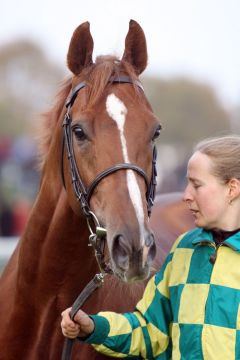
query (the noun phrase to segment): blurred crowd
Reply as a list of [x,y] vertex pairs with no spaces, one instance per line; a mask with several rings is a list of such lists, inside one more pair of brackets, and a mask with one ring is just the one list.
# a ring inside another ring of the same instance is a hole
[[36,146],[32,139],[28,137],[23,136],[13,140],[7,137],[0,137],[0,236],[4,237],[11,236],[19,236],[23,232],[36,194],[39,181],[39,175],[36,169]]

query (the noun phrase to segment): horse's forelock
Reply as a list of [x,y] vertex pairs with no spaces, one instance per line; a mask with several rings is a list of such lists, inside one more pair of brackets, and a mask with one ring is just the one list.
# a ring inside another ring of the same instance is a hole
[[95,64],[91,68],[89,72],[87,81],[89,85],[87,89],[88,93],[88,102],[87,106],[91,108],[97,103],[107,85],[112,77],[117,77],[121,74],[127,75],[133,80],[137,78],[137,77],[131,65],[123,61],[120,61],[117,57],[108,55],[106,56],[97,56]]

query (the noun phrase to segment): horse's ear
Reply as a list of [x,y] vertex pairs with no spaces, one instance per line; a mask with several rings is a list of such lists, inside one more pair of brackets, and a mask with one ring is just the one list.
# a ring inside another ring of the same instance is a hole
[[139,24],[135,21],[134,20],[130,20],[129,25],[129,30],[125,40],[125,50],[123,55],[122,60],[129,62],[133,66],[135,70],[138,75],[142,73],[145,69],[147,65],[147,57],[148,59],[147,50],[147,46],[145,36],[143,31]]
[[93,40],[90,31],[90,26],[89,22],[85,22],[80,25],[74,32],[71,39],[67,56],[67,61],[68,67],[73,74],[78,75],[82,70],[86,66],[92,64]]

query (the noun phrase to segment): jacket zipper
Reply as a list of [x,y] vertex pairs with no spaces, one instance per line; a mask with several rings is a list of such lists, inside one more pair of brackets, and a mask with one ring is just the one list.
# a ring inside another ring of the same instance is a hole
[[210,263],[214,265],[216,261],[217,255],[218,250],[220,246],[224,245],[226,244],[221,243],[216,246],[215,244],[215,250],[214,254],[212,254],[209,258]]
[[210,263],[214,264],[216,262],[217,254],[218,250],[220,246],[226,246],[236,251],[237,249],[233,246],[229,244],[223,242],[217,245],[214,242],[206,240],[204,241],[202,241],[198,244],[201,245],[207,245],[214,248],[215,249],[214,254],[211,255],[209,259]]
[[214,254],[211,255],[209,259],[210,263],[214,265],[214,264],[216,261],[218,249],[222,246],[226,246],[236,251],[237,249],[233,246],[232,246],[229,244],[223,242],[217,245],[215,243],[208,241],[204,241],[200,243],[203,244],[207,244],[209,246],[213,247],[215,250]]

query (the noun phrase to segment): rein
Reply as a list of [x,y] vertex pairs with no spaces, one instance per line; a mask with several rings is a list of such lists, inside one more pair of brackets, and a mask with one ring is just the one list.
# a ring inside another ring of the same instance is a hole
[[[71,109],[80,90],[88,85],[83,81],[73,88],[65,103],[67,110],[64,117],[63,126],[64,132],[62,144],[61,173],[63,185],[66,189],[64,174],[64,148],[66,147],[68,162],[69,160],[72,184],[75,195],[80,204],[83,214],[86,218],[88,227],[90,232],[89,241],[89,245],[93,247],[95,251],[95,256],[99,267],[100,273],[95,275],[93,279],[87,284],[73,304],[70,314],[72,320],[77,312],[92,293],[103,284],[104,278],[106,274],[112,274],[112,270],[104,261],[104,247],[106,236],[106,230],[100,226],[99,222],[96,216],[90,209],[90,200],[93,193],[98,184],[106,177],[120,170],[133,170],[143,177],[147,188],[146,195],[148,214],[149,218],[151,214],[151,209],[154,201],[156,186],[156,175],[157,177],[156,164],[157,153],[155,145],[153,148],[152,163],[152,173],[150,183],[144,170],[135,164],[127,163],[118,163],[106,169],[97,175],[88,188],[86,188],[79,173],[75,158],[73,147],[73,141],[71,125]],[[109,83],[129,83],[137,86],[143,91],[142,84],[137,80],[133,80],[128,76],[123,75],[116,77],[111,77]],[[62,360],[70,360],[72,349],[75,339],[65,339],[62,355]],[[93,225],[95,229],[93,231]]]

